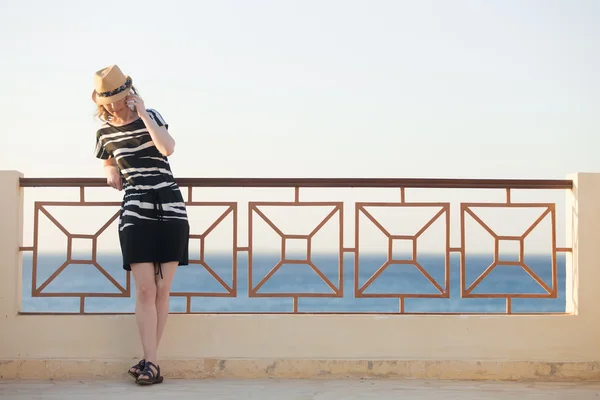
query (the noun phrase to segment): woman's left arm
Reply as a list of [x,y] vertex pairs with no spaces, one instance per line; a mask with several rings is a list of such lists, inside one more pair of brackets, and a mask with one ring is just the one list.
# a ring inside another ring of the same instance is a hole
[[174,153],[175,141],[168,131],[165,125],[159,126],[153,118],[149,114],[142,99],[136,95],[129,95],[126,101],[132,101],[136,108],[137,113],[144,123],[147,128],[155,146],[159,151],[159,152],[165,156],[169,156]]

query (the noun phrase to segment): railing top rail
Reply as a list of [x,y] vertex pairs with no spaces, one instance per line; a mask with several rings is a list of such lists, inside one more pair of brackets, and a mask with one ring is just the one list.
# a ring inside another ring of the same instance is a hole
[[[572,180],[530,179],[464,179],[442,178],[180,178],[175,181],[182,187],[292,187],[349,188],[436,188],[489,189],[572,189],[573,185]],[[107,186],[106,179],[102,178],[20,178],[20,187],[102,187]]]

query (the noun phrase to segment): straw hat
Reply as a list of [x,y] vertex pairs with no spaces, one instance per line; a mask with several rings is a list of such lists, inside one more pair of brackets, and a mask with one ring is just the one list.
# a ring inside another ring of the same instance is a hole
[[112,65],[96,72],[94,76],[94,90],[92,94],[92,99],[96,104],[101,105],[109,104],[117,101],[127,96],[132,86],[132,79],[124,74],[117,65]]

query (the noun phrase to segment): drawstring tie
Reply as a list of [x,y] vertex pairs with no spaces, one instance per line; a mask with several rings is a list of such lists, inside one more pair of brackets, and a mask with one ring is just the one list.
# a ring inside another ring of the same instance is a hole
[[[164,219],[164,211],[161,200],[158,190],[153,190],[154,196],[154,208],[156,213],[156,217],[159,221],[163,221]],[[161,279],[164,279],[163,276],[161,263],[159,261],[158,266],[158,270],[155,275],[159,275],[160,274]]]
[[156,214],[156,218],[161,222],[164,218],[164,211],[161,200],[158,190],[154,190],[154,207]]

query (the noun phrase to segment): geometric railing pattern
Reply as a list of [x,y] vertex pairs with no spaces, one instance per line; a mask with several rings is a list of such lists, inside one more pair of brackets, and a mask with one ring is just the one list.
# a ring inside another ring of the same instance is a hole
[[[343,241],[343,204],[331,202],[296,202],[250,202],[249,207],[250,212],[249,221],[248,246],[249,258],[248,267],[249,297],[292,297],[294,312],[298,312],[298,298],[303,297],[343,297],[343,261],[341,255],[343,251],[342,245]],[[284,264],[307,264],[312,270],[330,289],[326,292],[300,293],[296,292],[288,293],[283,292],[273,293],[261,293],[260,290],[265,284]],[[253,285],[253,224],[254,218],[261,218],[281,239],[280,260],[260,281],[257,285]],[[311,232],[307,234],[284,233],[281,228],[275,225],[267,215],[262,211],[260,207],[284,207],[288,208],[299,207],[326,207],[331,209],[324,219],[312,228]],[[337,251],[339,256],[337,266],[338,282],[334,283],[325,275],[313,261],[312,256],[312,244],[314,236],[327,224],[337,221],[339,242]],[[288,257],[286,247],[290,239],[303,242],[306,250],[305,255],[300,259]]]
[[[570,252],[571,248],[556,248],[556,219],[555,204],[543,203],[465,203],[461,204],[461,248],[457,250],[461,253],[461,296],[465,298],[492,298],[497,297],[506,299],[506,312],[511,314],[513,298],[557,298],[557,267],[556,256],[558,252]],[[477,279],[469,285],[466,284],[465,241],[467,234],[464,229],[465,220],[469,217],[476,221],[493,239],[494,243],[493,254],[493,261]],[[498,265],[515,266],[522,268],[546,293],[516,293],[512,294],[502,293],[472,293]],[[499,234],[490,228],[473,209],[477,208],[508,208],[517,209],[529,208],[544,209],[539,217],[519,236],[508,236]],[[524,241],[546,217],[550,217],[551,229],[550,233],[551,249],[551,286],[547,285],[525,262]],[[500,258],[499,250],[501,242],[517,242],[519,249],[518,260],[504,260]]]
[[[357,257],[355,257],[355,289],[356,297],[364,297],[383,298],[388,297],[399,298],[400,303],[399,308],[400,313],[404,313],[404,298],[448,298],[450,293],[449,284],[450,267],[449,262],[450,254],[449,229],[450,203],[411,203],[402,201],[398,203],[356,203],[357,212],[366,216],[370,222],[376,226],[386,237],[388,241],[387,261],[359,288],[359,281],[360,267],[359,263],[360,241],[358,233],[360,232],[359,218],[356,219],[355,241]],[[417,293],[381,293],[365,294],[365,290],[390,266],[395,264],[403,264],[414,265],[419,272],[428,280],[438,293],[431,294]],[[378,207],[383,208],[417,208],[422,207],[439,209],[419,230],[412,235],[395,235],[391,233],[370,213],[369,209]],[[442,219],[445,223],[445,236],[442,243],[445,257],[444,264],[444,282],[437,282],[417,260],[419,238],[437,219]],[[396,241],[408,242],[412,250],[410,257],[403,259],[395,259],[393,249]]]
[[[223,180],[180,179],[179,184],[188,189],[187,208],[218,208],[224,210],[204,231],[198,232],[191,225],[190,250],[197,249],[199,256],[196,260],[190,257],[190,263],[204,269],[219,285],[219,291],[196,291],[172,292],[172,296],[186,298],[185,313],[192,313],[191,300],[197,297],[219,297],[236,298],[238,294],[238,255],[247,255],[247,298],[290,298],[293,305],[289,313],[298,313],[299,298],[343,298],[348,289],[344,287],[344,254],[354,255],[353,298],[389,298],[398,299],[397,315],[405,313],[405,300],[409,298],[450,298],[450,257],[453,252],[460,256],[460,297],[465,298],[501,298],[506,300],[506,314],[512,313],[512,301],[516,298],[556,298],[558,294],[556,253],[571,252],[571,247],[556,247],[556,212],[554,203],[520,203],[511,201],[511,189],[569,189],[572,183],[568,181],[526,180],[377,180],[312,180],[302,179],[292,180],[236,179]],[[57,202],[41,201],[34,203],[33,246],[22,247],[20,251],[31,251],[33,258],[32,283],[32,297],[74,297],[80,299],[80,313],[86,313],[85,300],[92,297],[131,297],[131,274],[126,272],[126,284],[122,285],[98,263],[98,239],[119,216],[117,202],[92,202],[85,199],[86,187],[106,186],[102,179],[21,179],[22,186],[80,187],[80,201]],[[460,247],[450,247],[450,203],[436,202],[411,202],[406,199],[406,188],[413,187],[493,188],[506,190],[506,201],[493,203],[460,203]],[[305,187],[395,187],[399,190],[398,202],[354,202],[352,206],[354,225],[354,247],[344,247],[344,202],[318,202],[301,200],[301,190]],[[193,201],[193,188],[198,186],[261,187],[289,187],[294,189],[293,198],[286,202],[249,202],[246,209],[242,210],[237,202],[215,202]],[[64,261],[44,282],[38,282],[37,266],[40,238],[38,226],[42,215],[52,222],[67,238],[67,253]],[[115,288],[115,292],[49,292],[45,288],[69,266],[74,264],[88,264],[97,269]],[[467,218],[476,223],[493,239],[493,261],[473,282],[467,282],[466,243],[469,234],[465,228]],[[542,293],[488,293],[477,290],[493,271],[503,265],[517,267],[526,272],[542,289]],[[481,208],[494,209],[534,208],[543,210],[538,218],[526,229],[518,235],[507,235],[493,230],[478,213]],[[551,283],[545,282],[525,261],[524,241],[545,219],[550,221],[551,263]],[[115,207],[115,213],[101,226],[91,228],[89,232],[69,232],[59,220],[49,211],[49,207],[99,207]],[[368,290],[382,279],[383,274],[394,265],[406,265],[415,268],[433,288],[433,293],[422,293],[417,291],[373,293]],[[323,291],[302,292],[292,291],[268,292],[263,289],[283,267],[290,264],[303,264],[325,284]],[[364,224],[372,224],[387,240],[387,253],[384,261],[364,282],[359,278],[363,267],[360,262],[361,250],[360,232]],[[275,207],[283,210],[325,208],[328,213],[308,232],[300,233],[287,231],[276,224],[264,209]],[[373,215],[375,209],[434,210],[426,222],[416,230],[407,234],[398,234]],[[433,277],[418,259],[421,238],[434,223],[443,224],[445,233],[439,243],[444,259],[442,276]],[[212,266],[205,253],[207,239],[223,221],[231,221],[233,227],[227,243],[231,250],[231,270],[225,274]],[[265,273],[259,273],[256,268],[254,241],[254,226],[259,222],[267,226],[278,239],[278,261]],[[313,248],[318,233],[331,225],[337,232],[336,251],[338,258],[334,277],[327,275],[314,259]],[[90,240],[92,250],[90,259],[75,259],[72,252],[74,240]],[[238,242],[238,211],[247,213],[247,247],[239,247]],[[519,254],[516,260],[503,260],[499,251],[500,246],[507,242],[517,243]],[[292,241],[306,249],[301,257],[291,257],[287,252]],[[409,253],[398,257],[393,250],[399,243],[410,249]]]

